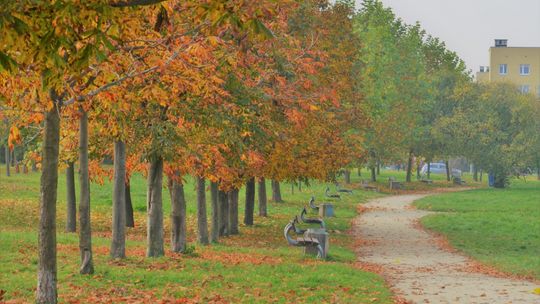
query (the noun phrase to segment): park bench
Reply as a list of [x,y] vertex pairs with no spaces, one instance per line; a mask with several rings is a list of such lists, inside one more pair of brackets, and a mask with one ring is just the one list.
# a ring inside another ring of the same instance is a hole
[[295,233],[299,235],[303,235],[307,230],[306,229],[302,229],[297,226],[299,224],[300,224],[298,217],[299,216],[295,216],[293,219],[293,225]]
[[327,185],[325,192],[325,196],[328,198],[336,199],[340,199],[340,195],[338,194],[333,194],[329,193],[330,191],[330,189]]
[[397,181],[395,178],[396,177],[389,177],[388,182],[389,180],[389,188],[392,190],[397,190],[402,189],[402,183]]
[[307,236],[296,238],[292,238],[290,235],[291,230],[296,232],[295,221],[293,218],[285,227],[284,230],[284,235],[289,245],[299,247],[306,247],[306,251],[309,247],[312,250],[316,250],[318,258],[324,258],[324,251],[320,244],[318,239],[311,237]]
[[453,184],[457,185],[461,185],[465,184],[465,181],[462,180],[461,174],[453,171],[452,174],[452,178]]
[[361,180],[361,184],[360,184],[363,189],[368,190],[378,191],[378,188],[374,186],[369,185],[369,183],[365,180]]
[[336,183],[336,191],[339,193],[343,193],[352,194],[353,192],[353,190],[342,188],[341,187],[339,183]]
[[335,216],[334,213],[333,208],[333,204],[327,203],[323,203],[317,206],[314,202],[315,202],[315,198],[312,196],[309,202],[309,204],[310,208],[318,212],[320,217],[331,217]]
[[453,180],[453,184],[458,185],[463,185],[467,183],[461,179],[463,178],[459,177],[453,177],[452,180]]
[[306,207],[304,207],[300,215],[300,218],[303,223],[310,224],[319,224],[321,228],[326,228],[324,221],[325,220],[323,220],[319,218],[307,218],[305,217],[307,213]]
[[432,184],[434,182],[432,180],[426,179],[421,179],[420,182],[428,184]]
[[309,202],[309,204],[310,208],[317,211],[319,210],[319,206],[316,206],[314,203],[315,199],[314,196],[312,196]]
[[[309,228],[305,230],[296,228],[296,224],[299,224],[298,215],[293,220],[293,224],[295,227],[295,233],[299,234],[303,232],[304,237],[315,238],[318,240],[322,248],[323,252],[322,258],[326,258],[329,250],[329,234],[326,230],[324,221],[321,219],[313,219],[305,218],[306,209],[305,207],[301,214],[300,218],[304,223],[313,224],[319,223],[320,228]],[[305,247],[305,254],[317,255],[315,248]]]

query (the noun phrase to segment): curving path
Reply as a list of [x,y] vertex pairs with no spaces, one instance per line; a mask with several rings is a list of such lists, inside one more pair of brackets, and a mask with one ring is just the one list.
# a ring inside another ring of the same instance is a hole
[[412,202],[427,195],[403,195],[375,199],[364,205],[367,209],[354,221],[354,232],[361,244],[357,249],[359,261],[380,268],[382,275],[386,278],[396,295],[412,303],[484,303],[488,304],[499,303],[540,303],[540,296],[533,293],[534,289],[540,287],[531,282],[502,278],[493,277],[485,274],[466,272],[468,258],[458,254],[447,251],[438,246],[436,238],[430,234],[414,226],[417,220],[431,212],[414,209],[410,206]]

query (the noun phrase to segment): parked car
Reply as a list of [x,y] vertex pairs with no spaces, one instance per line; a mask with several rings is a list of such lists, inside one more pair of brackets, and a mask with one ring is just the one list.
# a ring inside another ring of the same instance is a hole
[[[430,163],[430,173],[433,174],[446,174],[446,164],[444,163]],[[462,173],[462,171],[454,168],[451,171],[452,176],[456,176],[460,177]],[[424,164],[420,172],[422,176],[426,175],[428,170],[428,164]]]

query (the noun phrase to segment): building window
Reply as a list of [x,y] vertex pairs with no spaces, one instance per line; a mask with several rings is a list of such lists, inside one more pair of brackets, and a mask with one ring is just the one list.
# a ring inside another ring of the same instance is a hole
[[519,91],[523,94],[528,94],[530,91],[530,86],[528,85],[520,85],[519,87]]
[[521,64],[520,67],[520,75],[529,75],[530,73],[530,65],[528,64]]
[[507,73],[507,64],[500,64],[499,67],[499,74],[502,75],[506,75]]

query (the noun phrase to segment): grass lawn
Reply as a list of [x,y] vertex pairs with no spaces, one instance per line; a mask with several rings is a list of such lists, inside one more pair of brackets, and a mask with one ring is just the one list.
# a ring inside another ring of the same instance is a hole
[[425,198],[415,203],[418,208],[435,211],[440,211],[445,213],[427,216],[422,219],[422,224],[427,228],[443,234],[448,237],[451,245],[478,260],[508,273],[533,277],[540,280],[540,182],[530,178],[526,181],[514,180],[509,189],[480,189],[463,192],[442,194]]
[[[254,227],[240,226],[240,235],[221,239],[219,244],[200,246],[195,243],[195,188],[192,178],[187,178],[185,187],[188,204],[188,239],[193,246],[193,254],[175,255],[168,250],[165,257],[155,259],[145,258],[146,218],[146,183],[142,176],[134,176],[131,184],[136,226],[128,229],[127,260],[113,260],[109,259],[112,184],[107,181],[102,185],[92,184],[91,192],[93,245],[96,273],[91,276],[78,275],[79,258],[77,234],[63,232],[65,221],[65,181],[63,173],[59,181],[57,230],[58,234],[58,266],[60,302],[100,302],[117,303],[138,301],[154,303],[159,299],[171,302],[182,298],[185,302],[222,303],[296,302],[301,303],[324,302],[347,303],[392,303],[391,293],[380,276],[356,268],[352,236],[347,233],[352,219],[356,216],[356,205],[379,193],[356,191],[351,195],[344,195],[342,200],[334,202],[336,217],[326,221],[332,236],[329,261],[322,261],[303,256],[301,248],[289,247],[283,237],[283,227],[307,203],[310,196],[314,194],[320,203],[324,198],[325,184],[314,183],[309,187],[303,185],[301,193],[297,187],[292,195],[290,185],[282,184],[282,193],[285,203],[269,203],[269,218],[256,217]],[[39,174],[31,173],[27,175],[15,174],[10,178],[0,175],[0,289],[6,292],[4,299],[15,302],[33,302],[36,281]],[[165,228],[167,242],[169,235],[169,218],[170,204],[168,192],[164,190]],[[240,193],[240,206],[245,201]],[[239,219],[244,218],[242,206]],[[208,193],[206,207],[210,206]]]

